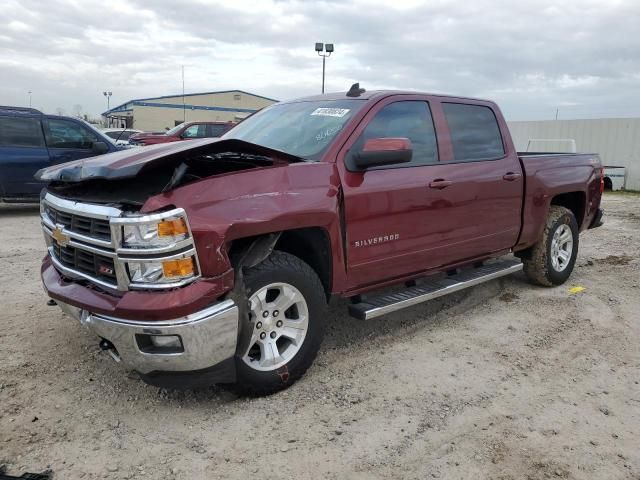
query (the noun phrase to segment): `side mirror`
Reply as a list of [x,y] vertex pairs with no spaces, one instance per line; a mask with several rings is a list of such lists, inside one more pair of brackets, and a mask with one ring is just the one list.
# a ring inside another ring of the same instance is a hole
[[412,148],[411,141],[407,138],[374,138],[366,141],[362,151],[356,152],[352,155],[353,163],[358,170],[365,170],[372,167],[397,164],[410,162],[412,158]]
[[110,150],[108,146],[105,142],[101,141],[97,141],[92,143],[92,147],[91,148],[92,152],[98,155],[106,153]]

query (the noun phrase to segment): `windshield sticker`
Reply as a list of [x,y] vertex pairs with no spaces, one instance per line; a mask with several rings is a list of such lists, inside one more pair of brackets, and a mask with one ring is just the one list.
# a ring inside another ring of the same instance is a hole
[[312,116],[324,116],[337,117],[341,118],[345,116],[351,109],[333,108],[318,108],[311,113]]

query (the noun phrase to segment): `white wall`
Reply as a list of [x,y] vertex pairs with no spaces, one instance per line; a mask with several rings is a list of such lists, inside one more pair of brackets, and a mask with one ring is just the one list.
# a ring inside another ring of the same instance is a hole
[[640,118],[621,118],[619,119],[591,119],[569,120],[531,121],[520,121],[508,122],[509,126],[517,151],[525,151],[529,139],[575,139],[578,152],[598,153],[605,165],[626,166],[626,189],[640,190]]

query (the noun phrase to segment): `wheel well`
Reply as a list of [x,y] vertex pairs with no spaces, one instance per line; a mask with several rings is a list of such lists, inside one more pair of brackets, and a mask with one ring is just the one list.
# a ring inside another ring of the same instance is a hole
[[604,188],[606,191],[610,191],[613,190],[613,186],[611,178],[607,176],[605,176],[604,179]]
[[296,256],[308,264],[318,275],[328,297],[330,296],[332,284],[332,256],[330,239],[327,231],[319,227],[312,227],[283,231],[275,246],[276,250],[283,251]]
[[551,205],[555,205],[562,206],[570,210],[574,215],[579,228],[580,228],[584,218],[586,198],[584,192],[570,192],[557,195],[551,201]]
[[[308,264],[318,275],[329,299],[332,286],[332,256],[330,239],[327,231],[319,227],[311,227],[284,231],[279,233],[275,246],[268,241],[258,248],[266,258],[270,253],[270,245],[276,250],[286,252],[296,256]],[[236,267],[246,252],[250,250],[252,245],[256,246],[260,239],[266,239],[267,235],[235,239],[229,250],[229,257],[234,268]],[[256,258],[260,258],[260,252],[258,252]]]

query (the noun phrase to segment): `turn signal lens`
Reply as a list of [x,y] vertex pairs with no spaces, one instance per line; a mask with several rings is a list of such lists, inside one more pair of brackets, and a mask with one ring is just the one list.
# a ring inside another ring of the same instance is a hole
[[192,256],[188,258],[173,260],[163,261],[162,263],[163,273],[165,277],[182,277],[189,276],[194,274],[194,268]]
[[158,223],[157,227],[158,237],[176,236],[186,234],[188,230],[185,221],[181,218],[176,219],[163,221]]

